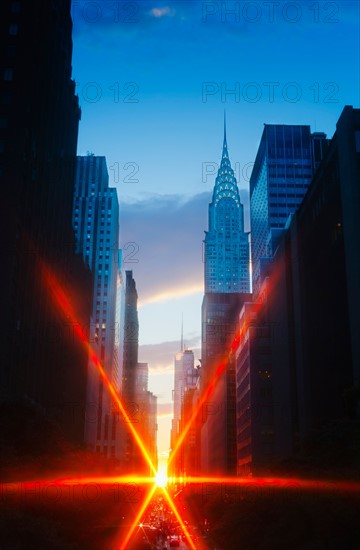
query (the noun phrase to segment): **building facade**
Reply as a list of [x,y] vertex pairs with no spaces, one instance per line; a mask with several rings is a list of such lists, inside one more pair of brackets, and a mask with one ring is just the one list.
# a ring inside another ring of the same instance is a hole
[[[157,456],[157,397],[151,392],[148,389],[149,370],[148,363],[138,362],[135,369],[135,381],[134,386],[135,390],[134,397],[134,402],[131,407],[132,417],[130,420],[133,420],[138,433],[146,447],[149,456],[155,468],[157,468],[158,461]],[[153,471],[149,467],[142,454],[135,445],[133,448],[133,468],[138,472],[142,472],[148,475],[153,475]]]
[[[73,222],[76,239],[77,252],[81,254],[93,274],[94,279],[93,306],[90,328],[90,340],[100,360],[116,391],[120,392],[122,366],[119,354],[120,319],[115,316],[119,311],[118,294],[121,283],[121,270],[119,248],[119,207],[116,189],[109,187],[108,174],[105,157],[90,155],[77,157],[76,181],[74,201]],[[114,406],[94,365],[88,364],[87,409],[85,439],[90,448],[105,455],[120,458],[121,448],[119,429],[119,413]]]
[[124,323],[123,363],[123,383],[122,394],[125,401],[130,402],[135,402],[136,371],[138,363],[139,328],[137,305],[138,296],[136,288],[136,283],[132,271],[128,270],[125,274],[125,300]]
[[296,278],[293,297],[294,309],[294,332],[297,373],[299,433],[306,433],[327,421],[347,415],[355,417],[359,414],[358,399],[360,376],[360,348],[358,334],[360,323],[360,294],[358,281],[360,276],[360,110],[346,105],[337,123],[335,133],[329,145],[327,154],[317,171],[302,205],[294,217],[290,227],[292,238],[290,242]]
[[235,367],[232,349],[237,334],[238,316],[243,304],[251,300],[251,294],[237,293],[209,293],[204,296],[202,307],[202,366],[200,376],[200,390],[202,394],[212,387],[212,393],[204,404],[202,412],[201,443],[201,464],[203,472],[234,474],[236,469],[236,402]]
[[306,437],[347,418],[356,418],[359,413],[359,350],[358,337],[360,297],[357,281],[360,276],[360,254],[359,233],[360,207],[359,192],[360,170],[360,110],[345,106],[336,127],[336,131],[297,211],[289,218],[272,254],[255,303],[245,305],[240,315],[241,338],[236,354],[237,390],[237,472],[266,470],[273,461],[292,455]]
[[204,260],[205,276],[205,292],[235,293],[240,292],[248,293],[250,288],[249,271],[249,245],[248,234],[244,232],[244,214],[237,183],[229,158],[226,134],[226,126],[224,122],[224,135],[222,156],[213,191],[212,201],[209,206],[209,228],[205,233],[204,248],[205,256]]
[[289,215],[295,212],[301,203],[311,181],[314,172],[326,150],[328,141],[324,133],[317,133],[311,134],[309,125],[279,125],[265,124],[250,180],[250,213],[251,235],[252,287],[255,300],[260,289],[262,277],[266,275],[266,266],[276,247]]
[[[75,242],[72,224],[72,209],[78,128],[80,111],[71,72],[72,44],[72,24],[70,14],[70,0],[47,2],[16,2],[5,0],[1,6],[0,41],[0,56],[2,68],[0,114],[0,182],[4,191],[1,203],[0,226],[2,257],[5,267],[1,270],[0,298],[2,306],[0,316],[2,360],[0,385],[1,400],[25,404],[60,422],[66,435],[79,442],[83,442],[86,381],[87,350],[72,332],[72,322],[88,327],[91,302],[91,273],[85,266],[81,256],[75,254]],[[70,298],[74,317],[70,323],[64,304],[56,303],[49,285],[49,280]]]
[[200,377],[200,396],[212,388],[211,396],[204,405],[201,417],[201,435],[196,437],[201,441],[201,470],[205,473],[234,474],[236,469],[236,430],[235,367],[231,348],[236,332],[237,319],[242,303],[250,299],[249,254],[248,234],[244,232],[243,206],[240,199],[237,183],[229,158],[226,133],[226,124],[224,120],[224,136],[221,162],[215,182],[212,201],[209,207],[209,228],[205,236],[205,293],[202,306],[202,346],[201,357],[202,365]]
[[[148,390],[148,363],[138,361],[139,333],[139,325],[137,305],[138,297],[135,281],[132,270],[127,270],[126,274],[124,315],[123,356],[122,399],[129,416],[129,421],[133,422],[151,458],[153,465],[157,466],[157,397]],[[149,470],[149,466],[138,447],[130,430],[125,425],[125,459],[124,466],[129,471],[152,476],[153,472]]]
[[[195,389],[198,378],[198,370],[194,365],[194,354],[192,350],[186,349],[176,354],[175,358],[174,381],[174,390],[173,394],[174,404],[174,410],[172,424],[170,449],[174,449],[178,439],[185,425],[185,418],[189,409],[189,402],[184,411],[185,402],[185,398],[191,390]],[[174,458],[169,475],[179,478],[184,476],[186,469],[184,459],[184,450],[187,446],[187,442],[185,438],[184,444],[180,446]]]

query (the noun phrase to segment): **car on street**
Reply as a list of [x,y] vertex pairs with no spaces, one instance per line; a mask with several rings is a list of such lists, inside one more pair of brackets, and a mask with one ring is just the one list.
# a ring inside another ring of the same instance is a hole
[[169,541],[169,546],[172,547],[179,547],[180,545],[180,537],[177,535],[171,535]]

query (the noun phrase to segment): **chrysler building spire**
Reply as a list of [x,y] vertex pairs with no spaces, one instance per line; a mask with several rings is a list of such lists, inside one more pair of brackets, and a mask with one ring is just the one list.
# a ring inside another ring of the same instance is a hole
[[220,164],[214,186],[212,200],[209,206],[209,229],[206,233],[205,240],[205,292],[224,292],[228,293],[249,292],[249,251],[248,234],[244,232],[244,225],[243,208],[234,171],[231,166],[227,145],[226,116],[224,111],[224,133],[222,155]]

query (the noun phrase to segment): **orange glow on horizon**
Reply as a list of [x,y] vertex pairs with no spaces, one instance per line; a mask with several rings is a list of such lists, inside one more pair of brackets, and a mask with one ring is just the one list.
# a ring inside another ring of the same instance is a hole
[[162,488],[162,487],[166,487],[168,483],[168,478],[166,472],[162,471],[158,471],[157,476],[156,474],[155,482],[156,486]]
[[[187,485],[212,484],[217,485],[240,485],[250,487],[271,487],[290,490],[298,488],[303,489],[333,490],[345,492],[360,492],[360,482],[348,480],[345,481],[324,479],[312,479],[293,477],[289,478],[285,477],[248,477],[204,476],[186,476],[185,478],[181,477],[175,477],[171,478],[171,483],[183,483]],[[36,484],[45,486],[48,484],[62,486],[60,485],[73,484],[85,485],[91,483],[101,485],[122,484],[126,485],[132,483],[153,485],[155,489],[159,487],[163,492],[164,486],[158,486],[158,476],[164,481],[164,473],[159,472],[156,477],[140,476],[135,475],[117,476],[86,476],[43,478],[39,479],[30,479],[19,481],[7,481],[13,490],[20,489],[27,484]],[[164,490],[168,493],[167,489]]]

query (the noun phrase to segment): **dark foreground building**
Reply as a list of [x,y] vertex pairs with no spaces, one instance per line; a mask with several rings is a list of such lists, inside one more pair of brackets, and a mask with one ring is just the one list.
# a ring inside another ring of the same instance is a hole
[[337,125],[336,131],[297,212],[289,218],[267,269],[267,275],[262,282],[256,303],[247,305],[239,316],[244,330],[236,355],[237,387],[237,469],[239,473],[258,467],[268,466],[272,461],[292,454],[308,434],[335,420],[358,415],[360,352],[359,340],[360,314],[360,110],[345,106]]
[[202,396],[212,385],[213,389],[209,397],[203,404],[201,416],[201,465],[202,471],[220,474],[234,474],[236,470],[236,401],[235,368],[234,358],[231,349],[236,333],[239,313],[244,302],[251,300],[251,293],[206,293],[203,300],[202,309],[202,368],[200,372],[200,391]]
[[322,421],[345,414],[355,414],[355,403],[351,404],[351,394],[359,385],[360,363],[360,201],[360,110],[346,106],[340,117],[327,156],[318,169],[303,203],[290,228],[292,239],[297,245],[293,252],[294,277],[299,276],[294,281],[294,333],[296,354],[299,429],[302,434]]
[[[0,50],[2,71],[0,113],[0,175],[2,194],[0,209],[0,225],[2,264],[0,279],[0,298],[1,400],[28,404],[59,420],[68,435],[78,441],[83,440],[87,358],[86,350],[74,334],[74,322],[88,328],[91,304],[91,277],[80,256],[75,256],[72,223],[72,204],[74,192],[74,172],[80,111],[71,74],[72,39],[71,34],[70,0],[19,2],[5,0],[1,5]],[[46,282],[45,269],[49,269],[72,306],[72,314],[56,305]]]

